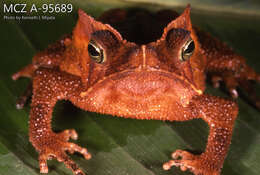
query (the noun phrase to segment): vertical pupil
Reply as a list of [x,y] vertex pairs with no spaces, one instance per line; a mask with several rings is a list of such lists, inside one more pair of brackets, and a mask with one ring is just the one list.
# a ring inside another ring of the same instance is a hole
[[100,53],[98,49],[97,51],[97,47],[96,49],[92,44],[89,44],[88,47],[88,52],[89,52],[91,56],[96,57],[100,56]]
[[194,41],[191,41],[185,49],[184,52],[184,54],[189,54],[193,52],[195,48],[195,46]]

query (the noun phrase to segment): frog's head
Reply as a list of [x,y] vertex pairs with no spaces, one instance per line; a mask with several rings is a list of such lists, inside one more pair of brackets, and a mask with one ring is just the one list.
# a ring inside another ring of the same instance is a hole
[[85,85],[87,90],[85,94],[90,94],[92,92],[101,99],[108,98],[109,93],[113,94],[111,98],[117,98],[117,100],[122,101],[120,95],[126,98],[143,99],[148,97],[157,96],[162,93],[167,94],[168,91],[170,97],[175,98],[184,105],[189,103],[189,99],[195,94],[201,94],[204,90],[204,74],[205,60],[200,53],[200,46],[198,42],[190,20],[190,6],[187,6],[183,13],[171,22],[165,27],[161,38],[156,41],[148,43],[144,45],[140,45],[124,40],[119,33],[109,25],[96,21],[79,9],[79,19],[73,33],[73,41],[69,55],[74,55],[75,63],[82,80]]

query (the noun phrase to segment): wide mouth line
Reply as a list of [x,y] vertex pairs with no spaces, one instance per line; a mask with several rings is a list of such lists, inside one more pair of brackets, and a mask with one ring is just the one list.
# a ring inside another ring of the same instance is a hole
[[[125,79],[127,75],[129,75],[132,73],[138,73],[142,74],[143,72],[148,73],[156,74],[160,75],[169,79],[175,80],[176,79],[180,80],[187,84],[195,91],[199,94],[203,94],[201,90],[196,88],[195,86],[182,76],[177,74],[173,72],[168,72],[164,70],[150,67],[146,66],[148,67],[143,68],[139,67],[135,69],[127,69],[123,71],[114,73],[109,75],[98,81],[92,86],[87,89],[88,90],[83,93],[86,94],[90,93],[93,89],[93,87],[98,85],[106,81],[120,81],[120,79]],[[122,76],[123,74],[124,74],[126,75]],[[121,75],[121,77],[119,77],[120,75]]]

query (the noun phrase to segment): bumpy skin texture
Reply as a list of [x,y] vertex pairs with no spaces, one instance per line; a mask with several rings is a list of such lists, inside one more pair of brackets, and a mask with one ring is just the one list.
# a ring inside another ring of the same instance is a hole
[[[33,92],[30,116],[30,141],[39,153],[39,160],[40,172],[48,173],[47,160],[54,158],[62,162],[76,174],[84,174],[72,160],[66,155],[65,151],[81,153],[88,160],[91,156],[87,150],[73,143],[68,142],[69,138],[78,139],[75,130],[66,130],[60,133],[54,133],[51,128],[52,110],[58,100],[69,100],[74,104],[84,110],[114,115],[120,117],[140,119],[150,119],[176,121],[185,121],[201,117],[209,126],[210,130],[206,150],[200,155],[194,155],[186,151],[178,150],[172,154],[173,159],[163,165],[164,169],[168,170],[172,166],[179,166],[184,171],[188,169],[196,175],[219,175],[231,140],[233,127],[238,112],[238,108],[234,101],[204,94],[206,73],[211,74],[216,85],[222,78],[226,83],[228,88],[233,94],[236,87],[241,82],[260,79],[258,75],[249,67],[245,63],[244,59],[234,53],[225,44],[192,26],[190,19],[190,8],[189,5],[180,16],[174,11],[161,11],[154,15],[144,11],[132,11],[128,12],[118,9],[108,11],[99,18],[103,23],[97,21],[90,17],[80,10],[78,22],[72,34],[51,45],[45,50],[35,55],[32,63],[13,75],[13,80],[23,76],[32,78],[33,84]],[[184,59],[183,54],[188,42],[194,40],[195,50]],[[101,53],[102,60],[96,60],[93,56],[93,48],[95,57]],[[24,96],[18,107],[22,105],[26,98]],[[94,42],[97,50],[89,45]]]

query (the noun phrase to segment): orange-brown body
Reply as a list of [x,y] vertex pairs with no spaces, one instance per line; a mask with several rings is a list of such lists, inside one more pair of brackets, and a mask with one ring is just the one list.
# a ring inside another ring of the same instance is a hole
[[216,86],[219,80],[224,80],[232,96],[237,97],[236,87],[240,81],[255,80],[259,81],[260,77],[249,67],[245,63],[244,59],[218,40],[192,26],[190,19],[190,9],[189,5],[179,17],[174,11],[161,11],[153,16],[147,13],[137,13],[132,15],[137,15],[135,23],[131,26],[126,11],[117,9],[106,12],[99,19],[102,23],[94,20],[79,9],[79,19],[72,35],[65,37],[42,52],[35,55],[32,63],[12,76],[14,80],[24,75],[33,79],[33,92],[30,116],[30,140],[39,153],[40,172],[48,173],[47,161],[50,157],[54,157],[63,162],[76,174],[84,174],[73,161],[68,158],[65,151],[82,153],[87,160],[91,157],[87,150],[75,144],[68,142],[69,138],[78,138],[75,130],[66,130],[61,133],[54,133],[51,129],[52,110],[58,100],[69,100],[77,106],[85,110],[128,118],[179,121],[190,120],[196,118],[201,118],[207,122],[210,128],[207,146],[205,152],[200,155],[194,155],[185,151],[178,150],[172,154],[173,159],[163,165],[164,169],[168,169],[172,166],[180,166],[182,170],[190,169],[194,174],[213,175],[219,175],[231,140],[233,126],[238,112],[237,105],[233,101],[204,94],[206,73],[210,73]]

